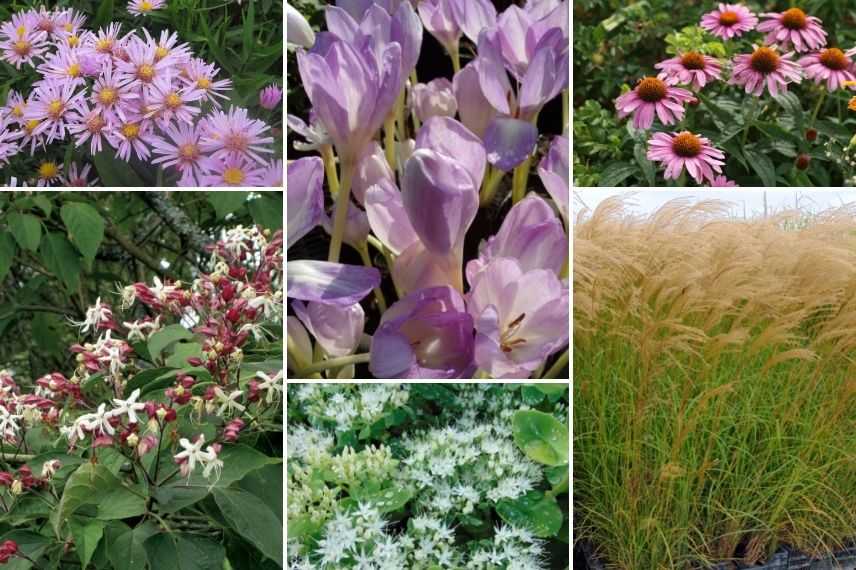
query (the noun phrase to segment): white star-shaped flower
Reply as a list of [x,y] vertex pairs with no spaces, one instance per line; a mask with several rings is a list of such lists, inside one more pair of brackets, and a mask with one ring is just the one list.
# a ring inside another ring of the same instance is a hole
[[214,390],[215,395],[221,405],[217,412],[217,415],[222,415],[227,411],[237,410],[242,412],[246,409],[244,405],[240,404],[237,400],[243,393],[243,391],[234,391],[227,395],[220,387],[215,387]]
[[138,423],[139,419],[135,412],[145,410],[145,403],[137,402],[137,398],[140,396],[141,390],[138,388],[133,391],[127,400],[115,399],[112,400],[115,407],[110,413],[111,417],[120,416],[124,414],[127,414],[130,423]]

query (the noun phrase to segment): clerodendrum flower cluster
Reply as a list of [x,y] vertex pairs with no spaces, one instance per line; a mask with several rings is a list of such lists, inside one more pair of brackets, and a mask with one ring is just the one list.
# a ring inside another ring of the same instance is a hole
[[[793,7],[780,13],[764,13],[760,24],[757,16],[742,4],[719,4],[717,9],[702,16],[700,27],[726,41],[741,37],[755,29],[766,34],[761,45],[753,45],[752,53],[737,54],[730,63],[730,76],[726,83],[741,87],[749,94],[759,98],[766,91],[774,97],[787,91],[789,84],[800,83],[804,77],[824,86],[830,92],[845,88],[856,89],[856,65],[853,60],[856,50],[827,46],[827,33],[823,30],[821,20],[805,13],[801,8]],[[641,78],[635,88],[617,98],[616,106],[620,118],[633,114],[633,126],[638,129],[650,129],[656,119],[666,126],[680,122],[684,118],[685,104],[698,102],[695,93],[718,81],[725,81],[724,62],[696,51],[687,51],[654,66],[661,71],[658,75]],[[687,130],[679,132],[654,134],[649,141],[648,159],[665,165],[665,179],[678,179],[685,169],[700,184],[707,182],[712,186],[736,186],[721,174],[726,156],[706,138]],[[796,54],[804,54],[798,60]]]
[[[405,430],[393,452],[387,445],[370,445],[357,452],[350,445],[339,451],[336,442],[351,430],[358,431],[410,408],[411,386],[394,384],[350,386],[316,384],[289,387],[289,417],[304,417],[309,426],[290,421],[288,428],[288,516],[290,532],[288,545],[289,567],[294,570],[337,569],[465,568],[475,570],[537,570],[549,567],[543,541],[522,526],[498,522],[492,533],[484,531],[485,540],[468,540],[468,533],[459,528],[469,515],[483,515],[503,500],[515,500],[532,490],[544,479],[542,467],[525,456],[516,446],[509,427],[514,412],[524,407],[518,392],[500,391],[488,384],[462,385],[441,415],[439,427]],[[405,525],[394,525],[392,512],[405,508],[413,513]],[[562,404],[555,404],[555,417],[563,421],[568,412]]]
[[[18,68],[33,67],[40,76],[29,93],[10,92],[0,112],[0,167],[17,153],[38,154],[52,144],[64,143],[87,149],[93,155],[107,149],[124,162],[134,157],[159,166],[176,175],[180,186],[282,186],[283,161],[272,160],[274,139],[266,121],[250,117],[246,109],[231,106],[225,110],[221,106],[233,84],[230,79],[218,79],[218,66],[195,57],[187,43],[181,43],[177,34],[164,30],[157,39],[144,28],[123,32],[121,24],[113,23],[96,31],[84,29],[86,17],[72,9],[47,10],[43,7],[14,14],[11,20],[0,24],[0,59]],[[37,185],[90,186],[98,182],[87,178],[90,166],[63,173],[61,164],[44,159],[34,177]],[[143,13],[163,4],[143,2]],[[272,100],[269,96],[261,102],[268,109]]]
[[[328,262],[301,260],[288,262],[288,294],[297,317],[288,317],[290,360],[297,372],[315,366],[307,330],[314,336],[326,356],[345,362],[362,341],[365,317],[359,301],[373,290],[383,317],[371,341],[370,370],[378,378],[465,378],[480,372],[499,378],[528,378],[568,342],[568,287],[566,278],[568,202],[568,138],[555,136],[537,169],[552,202],[526,190],[538,138],[537,117],[546,104],[568,88],[568,4],[563,0],[529,0],[522,8],[513,4],[499,15],[489,0],[424,0],[415,11],[410,1],[339,1],[326,7],[327,31],[315,36],[296,11],[288,11],[290,38],[298,38],[308,49],[297,52],[299,72],[313,109],[308,122],[289,114],[288,125],[308,141],[294,143],[300,151],[318,150],[320,157],[301,158],[288,165],[288,246],[321,223],[331,236]],[[499,232],[486,243],[477,259],[464,263],[464,239],[480,207],[489,205],[505,173],[513,171],[512,207]],[[452,59],[453,77],[418,83],[415,70],[425,28],[442,44]],[[399,300],[388,308],[379,288],[380,272],[370,265],[369,244],[385,256]],[[360,252],[367,268],[338,264],[343,241]],[[471,40],[476,57],[461,67],[461,36]],[[324,177],[335,205],[332,220],[324,209]]]
[[[156,470],[163,450],[171,448],[179,475],[188,477],[197,472],[214,483],[224,465],[219,456],[223,445],[236,442],[243,432],[259,431],[258,418],[279,412],[283,387],[283,371],[259,371],[250,376],[240,374],[244,358],[242,349],[250,340],[260,342],[275,336],[265,328],[282,322],[282,234],[240,227],[230,230],[212,249],[213,271],[188,283],[165,283],[156,278],[153,284],[136,283],[122,289],[122,309],[127,311],[139,303],[151,317],[124,320],[101,298],[86,313],[84,321],[71,323],[88,339],[71,347],[78,365],[69,377],[58,371],[39,378],[32,393],[23,393],[10,371],[0,371],[0,432],[4,443],[26,451],[26,433],[38,425],[57,430],[68,440],[69,449],[113,447],[150,476],[140,460],[149,454],[157,454]],[[128,383],[144,369],[133,343],[144,343],[170,324],[195,322],[192,332],[201,338],[201,356],[188,358],[169,388],[142,396],[140,386],[127,393]],[[15,495],[49,483],[60,462],[45,462],[40,475],[35,477],[26,465],[14,473],[0,472],[0,486],[9,486]],[[93,382],[105,382],[113,396],[109,401],[97,403],[84,393],[83,385]],[[177,437],[170,425],[179,419],[190,420],[201,432],[188,437]],[[200,423],[217,426],[210,442],[202,435]],[[207,382],[207,389],[196,389]]]

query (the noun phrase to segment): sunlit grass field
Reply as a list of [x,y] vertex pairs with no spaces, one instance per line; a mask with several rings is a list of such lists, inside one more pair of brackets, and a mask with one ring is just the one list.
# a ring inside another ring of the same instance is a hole
[[645,219],[628,216],[620,200],[612,199],[577,219],[574,242],[574,498],[576,539],[590,542],[609,567],[624,569],[699,568],[725,560],[762,562],[782,546],[817,555],[834,552],[856,536],[856,207],[813,216],[797,212],[756,220],[728,220],[722,203],[672,202]]

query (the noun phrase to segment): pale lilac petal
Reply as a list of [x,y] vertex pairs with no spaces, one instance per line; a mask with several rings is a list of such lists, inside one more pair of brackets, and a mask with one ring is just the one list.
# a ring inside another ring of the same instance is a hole
[[477,188],[481,186],[486,166],[486,151],[480,138],[471,132],[459,122],[449,117],[433,117],[422,126],[417,135],[415,149],[430,149],[443,154],[456,161],[466,168],[473,182],[473,186]]
[[453,79],[453,88],[457,103],[458,112],[462,123],[471,131],[482,138],[490,122],[496,117],[497,111],[488,100],[482,92],[478,67],[482,59],[476,58],[455,75]]
[[456,22],[466,36],[476,44],[480,33],[483,29],[496,25],[497,11],[493,4],[490,0],[451,0],[451,6]]
[[293,301],[291,305],[297,316],[315,338],[329,357],[340,357],[348,355],[354,352],[359,344],[363,332],[365,317],[363,309],[359,303],[346,306],[311,302],[305,305],[299,301]]
[[366,211],[372,231],[377,237],[393,254],[398,255],[419,239],[411,224],[401,198],[401,194],[392,182],[388,180],[381,180],[367,191],[365,201]]
[[287,224],[287,248],[289,248],[318,224],[323,213],[323,163],[319,157],[306,157],[290,163],[287,168],[287,184],[286,188],[288,217]]
[[297,260],[286,262],[286,274],[287,296],[296,299],[343,305],[351,305],[358,302],[380,283],[380,272],[374,268],[311,260]]
[[488,161],[501,170],[509,171],[521,163],[534,151],[538,135],[537,128],[531,123],[517,119],[507,118],[496,118],[491,122],[484,136],[484,140]]

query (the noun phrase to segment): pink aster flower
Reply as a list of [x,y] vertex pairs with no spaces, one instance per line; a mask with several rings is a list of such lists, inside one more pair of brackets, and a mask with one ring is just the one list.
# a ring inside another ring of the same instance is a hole
[[203,98],[205,93],[190,86],[174,85],[170,77],[159,77],[146,88],[146,107],[145,118],[155,117],[161,127],[171,124],[173,120],[189,124],[193,123],[196,117],[201,111],[199,107],[191,104]]
[[714,172],[721,173],[721,168],[724,163],[724,153],[712,146],[707,138],[686,131],[679,133],[668,134],[663,132],[655,133],[648,142],[649,148],[647,154],[649,160],[663,163],[666,167],[664,179],[677,179],[681,174],[685,165],[692,177],[700,184],[706,179],[712,181],[715,176]]
[[149,34],[145,27],[143,30],[149,44],[154,46],[155,61],[159,61],[168,57],[172,59],[174,65],[183,64],[189,62],[191,55],[191,51],[190,46],[186,43],[178,45],[179,37],[177,32],[170,33],[168,30],[163,30],[158,41],[155,41]]
[[23,125],[25,121],[23,117],[27,107],[27,103],[21,94],[14,90],[10,90],[8,94],[6,103],[4,107],[0,109],[0,121],[5,117],[9,123],[14,123],[19,125]]
[[708,31],[713,35],[729,40],[752,30],[758,24],[758,20],[754,13],[744,6],[740,4],[724,4],[720,3],[718,9],[708,13],[703,16],[699,26]]
[[65,47],[61,47],[60,49],[46,60],[46,62],[38,66],[37,71],[42,74],[45,80],[53,79],[58,80],[67,81],[73,84],[83,84],[82,71],[79,59],[79,51]]
[[635,89],[618,97],[616,101],[616,106],[620,119],[633,113],[633,126],[637,129],[649,129],[653,123],[655,113],[664,125],[669,125],[682,120],[684,113],[684,103],[694,99],[692,93],[687,90],[667,85],[664,81],[655,77],[644,77],[637,85]]
[[79,147],[86,143],[88,139],[90,142],[90,151],[93,155],[102,150],[102,137],[107,137],[113,128],[112,121],[112,115],[106,114],[102,110],[97,107],[91,110],[88,109],[88,105],[84,102],[82,105],[82,111],[74,113],[70,118],[68,129],[71,134],[75,137],[75,145]]
[[68,34],[77,32],[83,27],[87,19],[86,15],[73,9],[69,8],[58,13],[55,19],[55,24],[57,28],[57,32]]
[[231,186],[236,187],[259,186],[263,184],[264,169],[260,168],[256,163],[241,156],[232,157],[223,160],[208,158],[202,162],[205,173],[200,177],[199,181],[202,186],[217,187]]
[[150,155],[150,151],[147,145],[153,145],[155,138],[151,131],[152,122],[134,120],[129,118],[128,121],[122,123],[106,134],[110,143],[116,150],[116,156],[125,161],[130,161],[132,150],[140,160],[146,160]]
[[822,21],[815,17],[809,16],[799,8],[792,8],[780,13],[765,13],[761,16],[767,19],[757,26],[757,30],[768,34],[765,38],[766,44],[777,44],[785,48],[792,43],[796,52],[802,52],[819,49],[826,45],[826,33],[821,26]]
[[733,181],[728,179],[725,175],[719,175],[713,177],[710,181],[709,187],[740,187],[737,183]]
[[856,55],[856,47],[845,52],[838,48],[828,48],[816,53],[812,53],[800,59],[799,63],[803,68],[807,77],[819,84],[826,80],[828,91],[834,91],[845,86],[845,82],[856,81],[856,67],[851,57]]
[[14,21],[4,23],[0,28],[0,49],[2,53],[0,59],[9,63],[20,69],[22,64],[34,66],[34,59],[41,58],[50,47],[47,41],[48,36],[46,32],[27,27],[25,24],[15,25]]
[[151,83],[159,77],[170,74],[173,59],[169,56],[159,59],[155,58],[157,47],[133,35],[124,50],[127,59],[114,59],[116,68],[123,76],[132,78],[132,84],[140,86]]
[[733,63],[732,76],[728,83],[744,86],[746,92],[758,96],[762,94],[766,85],[771,95],[775,96],[780,92],[786,92],[788,83],[800,83],[802,79],[801,67],[798,63],[791,60],[793,52],[781,55],[777,53],[774,47],[755,47],[753,54],[743,54],[735,56]]
[[107,28],[100,28],[96,34],[89,35],[83,40],[81,50],[86,55],[95,58],[101,65],[108,63],[112,68],[112,59],[114,50],[120,45],[127,36],[120,38],[121,24],[115,23],[110,23]]
[[11,131],[7,129],[7,124],[1,115],[0,117],[0,165],[6,163],[10,157],[14,156],[18,151],[18,144],[13,141]]
[[690,85],[699,90],[711,81],[720,79],[722,70],[720,63],[715,58],[691,51],[656,64],[655,68],[663,70],[657,76],[668,85]]
[[156,10],[161,9],[166,7],[166,0],[130,0],[127,7],[128,12],[135,16],[145,16]]
[[90,182],[88,179],[89,173],[92,167],[90,164],[86,164],[82,169],[78,169],[77,163],[72,163],[67,174],[61,176],[60,181],[65,187],[86,187],[95,186],[99,180],[97,177]]
[[138,94],[132,86],[134,78],[124,75],[114,74],[111,64],[104,64],[101,73],[93,85],[92,90],[91,101],[95,107],[109,117],[125,120],[125,114],[139,98]]
[[261,90],[259,97],[260,105],[267,110],[272,110],[277,106],[282,99],[282,90],[277,85],[273,84]]
[[31,134],[36,135],[45,134],[48,144],[54,140],[65,138],[66,129],[70,113],[75,111],[80,114],[85,114],[84,99],[84,91],[76,92],[77,87],[76,83],[54,80],[45,80],[36,87],[33,93],[33,99],[25,112],[24,117],[25,121],[39,121],[38,125],[33,130]]
[[172,166],[182,173],[181,186],[197,186],[196,181],[201,169],[200,161],[203,157],[199,144],[199,129],[194,125],[180,123],[176,125],[170,125],[164,129],[164,137],[155,137],[152,143],[153,152],[157,156],[152,160],[152,164],[159,164],[165,167]]
[[196,58],[192,58],[183,68],[179,76],[180,80],[201,90],[206,93],[206,99],[219,109],[221,105],[219,99],[229,99],[222,92],[232,89],[232,83],[230,79],[224,79],[215,81],[214,78],[219,72],[219,68],[214,64],[208,64],[203,60]]
[[263,177],[263,186],[268,187],[277,187],[282,188],[284,185],[283,181],[284,177],[283,170],[283,160],[275,160],[270,162],[264,170]]
[[271,128],[262,120],[248,118],[247,109],[232,107],[227,114],[219,110],[215,111],[206,117],[201,141],[203,150],[214,158],[236,158],[242,156],[256,161],[262,165],[267,161],[258,153],[272,153],[273,149],[268,146],[274,141],[273,137],[262,135]]

